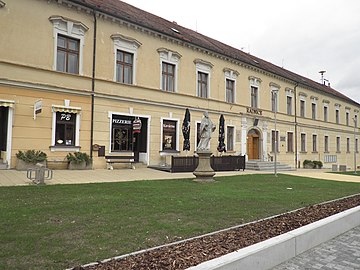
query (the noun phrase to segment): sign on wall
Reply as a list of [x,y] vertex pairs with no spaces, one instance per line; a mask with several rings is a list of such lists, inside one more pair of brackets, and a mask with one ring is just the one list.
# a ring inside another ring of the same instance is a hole
[[42,112],[42,99],[35,101],[34,106],[34,120],[36,119],[36,115]]

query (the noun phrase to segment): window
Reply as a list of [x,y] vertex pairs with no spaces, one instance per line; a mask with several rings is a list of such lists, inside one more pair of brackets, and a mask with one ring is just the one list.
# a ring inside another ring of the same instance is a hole
[[328,120],[328,107],[326,106],[324,106],[324,121],[327,122]]
[[228,126],[227,129],[227,151],[234,151],[234,127]]
[[164,62],[162,62],[162,90],[170,92],[174,92],[175,90],[175,65]]
[[70,107],[70,100],[65,100],[65,106],[61,105],[52,105],[52,133],[50,151],[66,151],[70,152],[79,151],[80,147],[80,131],[81,111],[81,107]]
[[83,74],[82,66],[84,40],[86,31],[89,30],[87,26],[80,22],[59,16],[52,16],[48,19],[53,23],[54,52],[53,70],[75,74]]
[[356,137],[355,142],[355,150],[357,154],[358,152],[358,140]]
[[110,36],[114,43],[114,81],[122,83],[131,84],[136,84],[136,67],[137,51],[141,44],[140,42],[133,38],[124,36],[120,34],[114,34]]
[[178,66],[180,62],[181,55],[178,52],[174,51],[164,48],[160,48],[156,51],[158,51],[160,58],[160,65],[161,70],[160,79],[160,89],[161,89],[168,92],[176,92],[177,88],[177,74]]
[[278,108],[277,107],[278,101],[277,103],[277,98],[278,92],[271,91],[271,102],[272,112],[277,112]]
[[349,126],[349,112],[346,112],[346,125]]
[[76,114],[72,113],[61,112],[57,112],[56,115],[56,120],[55,141],[55,146],[75,146],[76,122]]
[[340,146],[340,137],[336,137],[336,150],[339,154],[341,152],[340,149],[341,151]]
[[133,80],[132,75],[133,77],[133,55],[134,54],[123,51],[118,50],[117,52],[116,63],[116,81],[119,82],[128,84],[132,84]]
[[210,72],[213,65],[209,62],[199,59],[195,59],[194,62],[196,66],[196,74],[197,84],[196,95],[199,97],[205,98],[209,98],[210,96]]
[[328,136],[324,136],[324,152],[327,153],[329,152],[329,137]]
[[354,117],[354,124],[357,129],[358,126],[358,118],[356,114]]
[[335,118],[336,124],[339,124],[339,109],[336,109],[335,114]]
[[347,142],[346,147],[347,150],[345,151],[348,153],[350,153],[350,138],[347,138]]
[[294,152],[294,146],[293,148],[294,143],[293,138],[293,132],[288,132],[287,135],[287,152]]
[[226,102],[230,103],[234,103],[235,97],[234,99],[235,93],[235,82],[234,80],[226,79]]
[[287,96],[287,114],[290,115],[292,114],[292,98],[291,96]]
[[276,149],[278,153],[279,151],[279,131],[276,131],[276,133],[273,129],[272,134],[272,152],[275,152],[275,148]]
[[79,72],[79,40],[60,35],[58,35],[57,42],[57,66],[56,70],[58,71],[76,74],[80,73]]
[[235,70],[233,70],[229,68],[224,68],[223,70],[225,78],[225,101],[229,103],[235,103],[236,99],[236,80],[239,75],[239,72]]
[[317,135],[315,134],[312,135],[312,141],[313,139],[312,144],[312,152],[317,152]]
[[301,152],[306,152],[306,134],[302,133],[301,136]]
[[256,108],[258,108],[258,88],[253,86],[251,86],[251,107]]
[[300,115],[301,117],[305,117],[305,101],[304,100],[300,100]]
[[316,103],[312,103],[312,119],[315,120],[316,118]]
[[207,98],[208,98],[208,74],[202,72],[198,72],[198,94],[197,92],[198,97]]
[[170,150],[177,150],[177,121],[171,120],[163,120],[162,129],[162,149],[163,151]]

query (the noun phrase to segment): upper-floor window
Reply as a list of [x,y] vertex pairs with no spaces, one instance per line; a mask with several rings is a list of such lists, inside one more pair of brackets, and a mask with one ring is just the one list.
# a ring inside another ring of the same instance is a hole
[[88,27],[82,23],[78,21],[72,20],[59,16],[52,16],[48,19],[53,23],[54,45],[54,59],[53,70],[64,72],[83,75],[83,50],[85,35],[85,33],[88,29]]
[[196,66],[196,74],[197,82],[196,95],[199,97],[205,98],[209,98],[210,96],[210,72],[213,66],[211,63],[200,59],[195,59],[194,62]]
[[274,91],[271,91],[271,106],[272,112],[277,112],[278,110],[277,106],[278,102],[278,92]]
[[328,120],[328,107],[326,106],[323,107],[324,111],[324,121],[327,122]]
[[123,51],[118,50],[117,52],[116,63],[116,81],[119,82],[123,83],[132,84],[133,82],[133,61],[134,55],[131,53]]
[[356,138],[355,141],[355,150],[357,154],[358,152],[358,138]]
[[200,97],[204,98],[208,98],[208,75],[209,74],[198,71],[197,78],[197,86],[198,84],[197,90],[198,88],[197,96]]
[[60,71],[69,73],[78,74],[79,72],[79,40],[60,35],[58,35],[57,42],[57,71]]
[[312,103],[312,119],[315,120],[316,118],[316,103]]
[[224,68],[223,70],[225,77],[225,90],[226,88],[225,97],[225,101],[229,103],[235,103],[236,99],[236,80],[239,74],[240,73],[235,70],[233,70],[228,68]]
[[181,55],[178,52],[174,51],[164,48],[160,48],[156,51],[159,53],[160,58],[161,70],[160,85],[160,89],[161,89],[168,92],[176,92],[177,90],[177,78],[178,66],[180,62]]
[[235,97],[235,81],[228,79],[226,79],[226,102],[230,103],[234,103]]
[[336,109],[335,114],[335,118],[336,124],[339,124],[340,120],[340,115],[339,117],[340,114],[339,109]]
[[292,98],[291,96],[287,96],[287,114],[290,115],[292,114]]
[[305,100],[300,100],[300,115],[301,117],[305,117]]
[[115,56],[114,67],[115,72],[114,73],[114,81],[122,83],[131,84],[136,84],[136,67],[137,51],[141,44],[140,42],[132,38],[124,36],[120,34],[112,34],[111,37],[114,43],[114,52]]
[[252,86],[251,87],[251,107],[256,108],[258,108],[258,87]]
[[349,112],[346,112],[346,125],[349,126]]
[[354,125],[357,129],[358,123],[358,116],[356,115],[354,115]]
[[174,92],[175,90],[175,65],[169,63],[163,62],[162,63],[162,90],[170,92]]

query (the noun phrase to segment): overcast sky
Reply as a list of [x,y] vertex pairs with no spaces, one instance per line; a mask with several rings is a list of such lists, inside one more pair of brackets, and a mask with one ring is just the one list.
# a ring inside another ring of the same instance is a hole
[[360,103],[360,0],[304,0],[300,1],[290,0],[229,0],[225,1],[191,0],[170,1],[166,0],[125,0],[125,2],[171,21],[176,21],[178,24],[196,31],[268,61],[272,63],[319,82],[321,77],[318,71],[325,70],[324,77],[330,82],[332,87]]

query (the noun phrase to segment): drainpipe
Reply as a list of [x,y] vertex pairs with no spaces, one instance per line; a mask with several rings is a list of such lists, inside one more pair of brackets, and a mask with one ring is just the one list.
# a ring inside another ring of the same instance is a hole
[[297,138],[297,128],[298,124],[297,121],[297,95],[296,91],[299,84],[296,82],[294,89],[294,93],[295,99],[294,97],[295,105],[294,107],[295,111],[294,117],[295,131],[295,170],[297,170],[298,164],[298,155]]
[[90,137],[90,157],[92,160],[93,156],[93,146],[94,128],[94,102],[95,82],[95,77],[96,57],[96,50],[97,30],[97,23],[96,12],[94,9],[93,11],[94,25],[93,44],[93,60],[92,75],[91,94],[91,118]]

